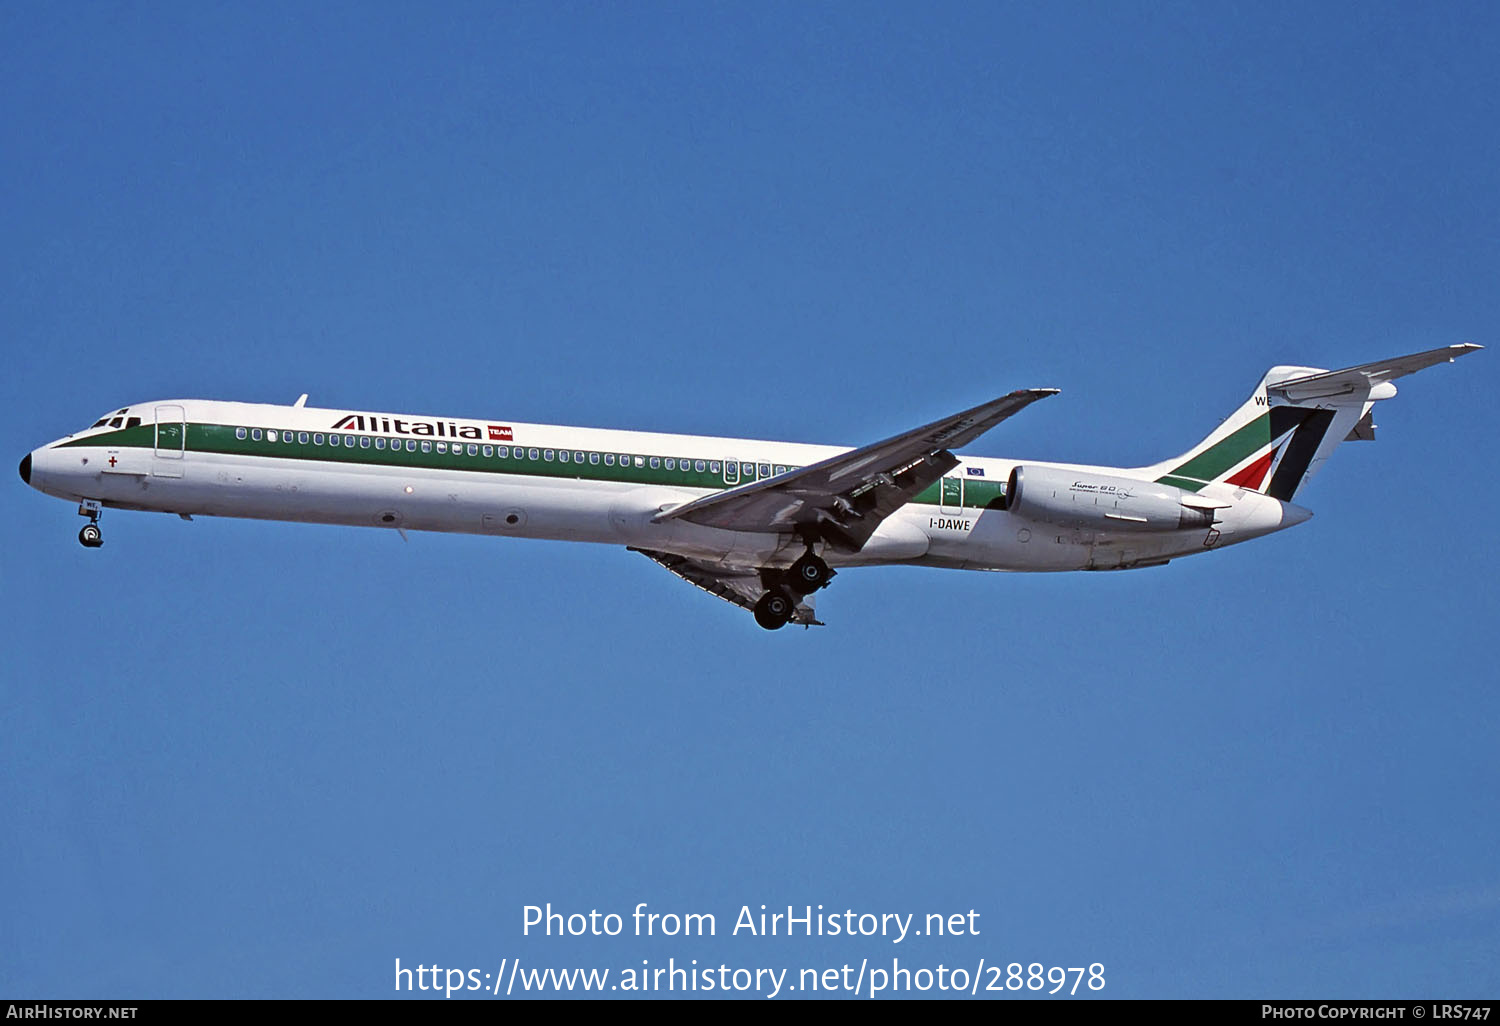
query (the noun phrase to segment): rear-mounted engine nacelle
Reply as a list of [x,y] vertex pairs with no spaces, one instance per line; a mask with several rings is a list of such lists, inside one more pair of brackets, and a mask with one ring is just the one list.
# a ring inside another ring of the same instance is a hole
[[1026,518],[1062,526],[1100,530],[1162,531],[1211,528],[1214,521],[1214,507],[1221,504],[1206,502],[1188,491],[1160,484],[1054,468],[1015,466],[1010,475],[1003,508]]

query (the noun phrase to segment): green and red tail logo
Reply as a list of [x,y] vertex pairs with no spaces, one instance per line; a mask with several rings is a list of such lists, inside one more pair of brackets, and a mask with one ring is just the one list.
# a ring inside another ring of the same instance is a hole
[[1196,492],[1209,483],[1220,482],[1261,492],[1282,501],[1290,501],[1320,446],[1335,415],[1333,411],[1280,405],[1272,408],[1220,440],[1192,454],[1171,472],[1158,478],[1159,482]]

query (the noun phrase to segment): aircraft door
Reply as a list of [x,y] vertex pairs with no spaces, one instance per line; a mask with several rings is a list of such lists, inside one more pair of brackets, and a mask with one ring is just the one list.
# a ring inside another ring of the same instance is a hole
[[152,463],[152,476],[182,478],[185,449],[185,412],[182,406],[175,405],[156,406],[155,444]]
[[723,480],[728,485],[737,485],[739,482],[739,464],[737,460],[726,460],[723,465]]
[[940,483],[940,510],[945,514],[958,515],[962,513],[962,491],[963,479],[956,477],[943,477]]

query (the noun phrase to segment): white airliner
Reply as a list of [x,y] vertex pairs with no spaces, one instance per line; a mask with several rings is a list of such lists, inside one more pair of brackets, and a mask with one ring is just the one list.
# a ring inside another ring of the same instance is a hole
[[817,624],[812,598],[842,567],[891,564],[1002,571],[1110,570],[1152,566],[1295,526],[1312,514],[1289,501],[1343,440],[1373,439],[1372,404],[1396,394],[1392,380],[1482,347],[1463,344],[1335,371],[1280,365],[1267,372],[1247,401],[1203,441],[1179,457],[1136,469],[957,456],[953,451],[1056,389],[1024,389],[862,449],[305,407],[306,395],[290,406],[185,399],[147,402],[108,413],[87,429],[33,450],[19,464],[22,481],[47,494],[79,503],[84,546],[99,547],[102,508],[261,519],[595,542],[627,546],[714,595],[751,610],[762,628]]

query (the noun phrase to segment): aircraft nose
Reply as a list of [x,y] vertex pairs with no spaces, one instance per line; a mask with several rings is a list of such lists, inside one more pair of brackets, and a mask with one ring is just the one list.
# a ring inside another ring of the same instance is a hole
[[29,452],[21,461],[19,467],[19,474],[24,483],[30,484],[32,464],[32,456]]

